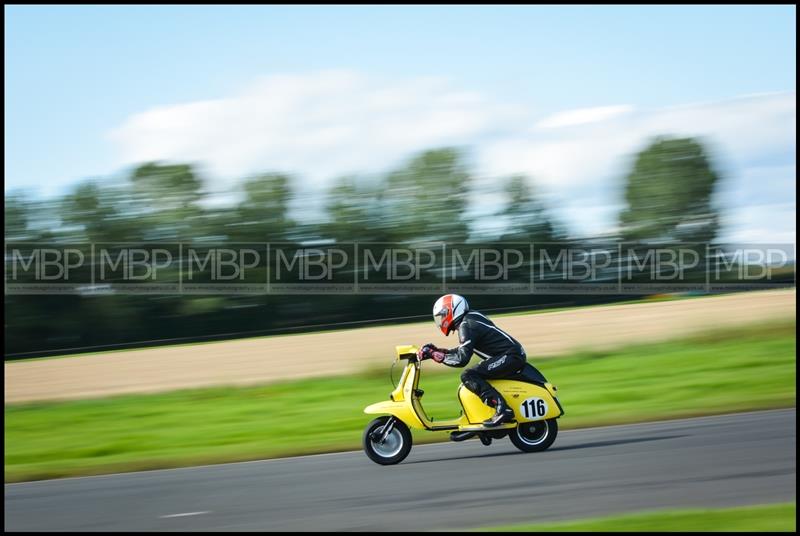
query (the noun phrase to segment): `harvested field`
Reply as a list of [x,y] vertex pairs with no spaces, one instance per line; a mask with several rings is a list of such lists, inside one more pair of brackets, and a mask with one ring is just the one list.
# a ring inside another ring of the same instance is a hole
[[[278,336],[112,352],[62,358],[5,363],[5,403],[97,397],[127,393],[159,392],[183,388],[220,385],[249,385],[296,378],[344,374],[387,363],[393,356],[393,345],[432,342],[440,346],[454,346],[457,339],[443,337],[431,322],[306,334]],[[520,340],[533,361],[538,356],[556,356],[580,349],[608,349],[633,343],[664,340],[707,330],[783,318],[795,318],[796,289],[693,298],[661,302],[600,306],[537,314],[524,314],[497,318],[497,324]]]

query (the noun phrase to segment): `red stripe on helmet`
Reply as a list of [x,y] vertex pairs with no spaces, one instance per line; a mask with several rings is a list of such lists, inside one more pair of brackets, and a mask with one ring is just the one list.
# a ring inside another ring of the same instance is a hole
[[453,296],[449,294],[444,297],[443,304],[447,312],[443,321],[441,325],[442,332],[446,335],[448,334],[450,325],[453,321]]

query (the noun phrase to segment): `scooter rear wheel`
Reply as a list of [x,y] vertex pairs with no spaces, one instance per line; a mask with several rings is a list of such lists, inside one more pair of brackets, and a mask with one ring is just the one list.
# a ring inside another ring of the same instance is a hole
[[556,438],[558,431],[557,419],[550,419],[543,421],[537,421],[521,423],[514,429],[509,431],[509,437],[512,443],[520,450],[524,452],[537,452],[545,450],[550,447]]
[[[384,416],[375,419],[368,424],[363,435],[363,445],[365,452],[370,459],[376,463],[383,465],[397,464],[407,457],[411,449],[412,443],[411,432],[405,424],[395,417]],[[371,437],[374,432],[379,432],[387,423],[390,419],[394,420],[393,427],[383,442],[377,441]]]

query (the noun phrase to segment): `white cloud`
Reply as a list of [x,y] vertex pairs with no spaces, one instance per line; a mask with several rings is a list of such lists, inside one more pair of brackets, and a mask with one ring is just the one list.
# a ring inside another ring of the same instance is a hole
[[572,126],[606,120],[625,114],[633,110],[632,106],[623,105],[621,106],[611,106],[587,108],[560,112],[550,116],[538,122],[536,126],[540,128],[555,128],[567,126]]
[[326,71],[307,75],[282,75],[262,78],[239,95],[224,99],[155,108],[133,116],[110,134],[121,150],[121,164],[163,159],[204,162],[216,180],[231,181],[254,172],[276,170],[297,173],[316,185],[342,173],[384,171],[412,152],[443,144],[467,144],[488,130],[513,119],[518,110],[503,104],[491,103],[479,94],[452,88],[442,79],[422,78],[390,83],[377,81],[349,71]]
[[[519,172],[532,176],[555,210],[576,234],[588,235],[613,228],[621,199],[620,185],[634,154],[655,135],[703,136],[726,183],[719,198],[738,207],[757,197],[761,205],[793,199],[796,131],[796,98],[794,92],[755,95],[722,101],[646,110],[620,105],[559,111],[540,118],[530,106],[515,105],[458,87],[446,79],[433,77],[383,81],[351,71],[327,71],[305,74],[262,77],[237,94],[226,98],[154,108],[134,115],[109,134],[119,149],[120,166],[150,160],[202,162],[217,191],[224,190],[243,177],[261,171],[282,171],[297,174],[307,192],[343,174],[386,172],[417,151],[443,145],[472,146],[482,182]],[[785,219],[753,225],[763,237],[794,235],[794,229]],[[768,167],[769,182],[758,180]],[[736,236],[753,236],[739,229]]]
[[[595,210],[590,207],[610,207],[622,201],[622,182],[636,154],[653,136],[664,135],[701,137],[709,150],[712,161],[723,179],[719,184],[723,210],[730,204],[749,204],[756,198],[762,203],[794,199],[795,187],[796,95],[792,92],[739,98],[724,101],[650,110],[629,110],[592,123],[562,127],[557,130],[539,125],[523,134],[493,140],[480,147],[480,162],[491,176],[522,172],[534,177],[543,188],[557,198],[560,211],[577,235],[588,235],[613,227],[616,212]],[[794,235],[794,226],[783,220],[760,227],[764,240],[770,240],[770,231]],[[586,214],[605,215],[598,219],[591,219]]]
[[726,212],[725,223],[729,229],[728,240],[733,243],[749,244],[754,243],[794,244],[796,239],[795,231],[796,223],[796,207],[794,202],[777,203],[753,205],[734,208]]

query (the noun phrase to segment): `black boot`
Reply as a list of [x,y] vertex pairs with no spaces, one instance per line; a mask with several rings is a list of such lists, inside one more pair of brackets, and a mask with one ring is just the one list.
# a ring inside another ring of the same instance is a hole
[[453,441],[458,442],[466,440],[471,438],[475,436],[475,432],[462,431],[460,432],[452,432],[449,437]]
[[514,420],[514,413],[512,409],[508,407],[504,399],[499,394],[494,398],[489,400],[489,405],[495,407],[496,411],[494,416],[487,420],[483,421],[484,426],[491,427],[497,426],[504,423],[510,422]]

